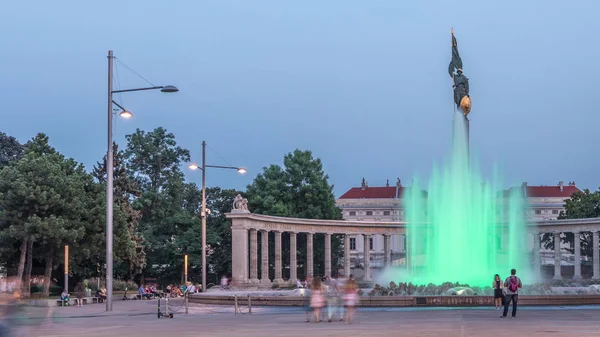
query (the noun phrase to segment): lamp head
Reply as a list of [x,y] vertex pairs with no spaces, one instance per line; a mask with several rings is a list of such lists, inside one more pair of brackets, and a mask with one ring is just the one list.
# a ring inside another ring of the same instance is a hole
[[189,165],[188,168],[192,170],[198,170],[200,168],[197,164],[193,163]]
[[124,110],[119,113],[119,116],[123,118],[128,119],[132,117],[133,117],[133,113],[127,110]]
[[165,85],[161,90],[161,92],[168,93],[178,92],[179,90],[178,88],[172,85]]
[[247,170],[244,168],[238,168],[237,171],[238,173],[243,174],[247,173]]

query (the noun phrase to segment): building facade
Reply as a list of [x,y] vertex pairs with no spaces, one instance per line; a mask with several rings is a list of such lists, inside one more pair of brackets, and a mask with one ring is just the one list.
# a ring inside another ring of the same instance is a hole
[[[350,221],[387,222],[405,221],[405,214],[403,197],[406,189],[399,178],[392,186],[388,181],[385,186],[370,187],[363,177],[360,187],[353,187],[339,197],[336,202],[337,206],[341,209],[343,218]],[[572,194],[579,191],[574,182],[570,182],[565,185],[562,181],[554,186],[530,186],[525,182],[519,187],[514,187],[504,191],[504,195],[509,195],[515,189],[520,189],[527,197],[526,220],[533,221],[556,220],[561,213],[565,211],[565,200],[570,198]],[[373,268],[383,266],[385,253],[384,248],[385,244],[383,236],[371,235],[368,242],[371,259],[370,263]],[[392,265],[404,265],[406,260],[406,235],[392,235],[390,244]],[[349,242],[352,267],[360,267],[364,265],[364,251],[366,242],[361,235],[350,236]],[[542,260],[545,260],[544,250],[542,248]],[[532,240],[529,245],[534,245]],[[549,260],[554,258],[550,255]]]

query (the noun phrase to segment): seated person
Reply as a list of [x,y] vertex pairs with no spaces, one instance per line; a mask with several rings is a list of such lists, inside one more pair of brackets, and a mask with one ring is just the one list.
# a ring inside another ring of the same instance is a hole
[[106,289],[103,287],[96,291],[96,297],[97,297],[101,300],[106,300],[107,295],[106,293]]
[[138,294],[142,300],[143,298],[149,299],[151,298],[151,294],[147,292],[143,285],[140,285],[139,289],[138,290]]
[[63,305],[68,306],[66,305],[70,305],[70,294],[64,291],[61,293],[60,300],[63,301]]

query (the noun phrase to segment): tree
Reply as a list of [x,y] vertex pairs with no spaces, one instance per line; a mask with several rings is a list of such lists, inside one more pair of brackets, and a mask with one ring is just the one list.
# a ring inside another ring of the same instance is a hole
[[[132,201],[141,193],[139,183],[128,170],[125,164],[125,155],[123,151],[119,151],[118,145],[113,142],[113,151],[114,155],[113,162],[113,191],[115,207],[114,209],[113,220],[115,243],[115,258],[126,265],[127,274],[123,275],[127,280],[131,280],[142,271],[146,264],[146,257],[143,234],[141,234],[140,227],[141,212],[133,207]],[[104,187],[105,192],[106,177],[106,165],[107,159],[105,155],[103,161],[96,164],[93,169],[92,174]]]
[[0,168],[6,165],[10,162],[22,158],[24,151],[24,147],[17,140],[17,139],[2,132],[0,132]]
[[[324,173],[321,160],[313,157],[310,151],[297,150],[284,156],[283,168],[277,165],[271,165],[263,169],[263,173],[259,174],[247,188],[248,205],[252,212],[267,215],[313,219],[323,219],[338,220],[342,219],[341,210],[336,207],[333,186],[328,183],[329,176]],[[323,272],[324,246],[322,235],[317,235],[314,241],[315,273]],[[332,261],[338,261],[342,254],[341,242],[335,235],[332,239]],[[306,260],[304,251],[300,250],[298,256],[298,263],[304,265]],[[303,234],[298,239],[298,247],[306,247],[306,238]],[[289,257],[289,246],[284,244],[283,252],[286,262]],[[288,234],[283,239],[287,240]],[[274,241],[269,244],[274,246]]]
[[140,189],[140,195],[134,199],[134,209],[141,211],[140,229],[145,239],[145,251],[149,262],[145,270],[152,274],[171,279],[181,274],[184,251],[179,239],[200,220],[185,211],[183,207],[187,204],[184,198],[186,187],[180,166],[184,162],[188,162],[190,158],[189,151],[178,146],[174,135],[163,128],[157,128],[150,132],[145,132],[138,129],[134,134],[126,136],[128,144],[124,154],[125,164],[130,175],[135,177]]
[[43,247],[46,254],[43,258],[46,260],[45,291],[49,289],[49,280],[54,260],[55,250],[66,243],[75,242],[85,235],[81,216],[87,209],[85,190],[92,183],[91,176],[85,172],[83,166],[71,159],[66,158],[49,145],[47,136],[40,134],[27,143],[24,158],[14,161],[0,171],[0,207],[5,225],[2,229],[2,239],[20,242],[20,254],[17,277],[21,280],[25,272],[25,285],[23,294],[27,296],[29,292],[29,283],[33,261],[34,243]]
[[[600,217],[600,190],[593,192],[587,189],[582,192],[575,192],[570,199],[566,199],[565,204],[565,208],[566,212],[562,212],[557,219],[568,219],[591,218]],[[593,239],[591,233],[585,232],[581,234],[581,255],[591,257],[593,253]],[[550,249],[554,249],[554,245],[553,234],[547,232],[543,237],[543,243],[545,248]],[[573,233],[565,233],[561,240],[563,242],[569,244],[569,247],[573,247],[574,241],[574,237]],[[572,253],[573,253],[573,248],[566,249]]]

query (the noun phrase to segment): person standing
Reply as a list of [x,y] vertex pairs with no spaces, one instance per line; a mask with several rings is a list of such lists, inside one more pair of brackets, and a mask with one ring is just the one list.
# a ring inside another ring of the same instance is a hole
[[502,306],[504,302],[503,284],[501,279],[499,275],[497,274],[496,274],[493,282],[494,296],[495,310],[499,310]]
[[522,283],[520,278],[516,276],[516,270],[512,268],[511,272],[511,276],[505,279],[504,286],[506,289],[506,299],[504,305],[504,309],[503,314],[500,318],[505,318],[508,312],[508,308],[512,300],[512,318],[516,318],[517,307],[518,299],[518,289],[522,287]]

